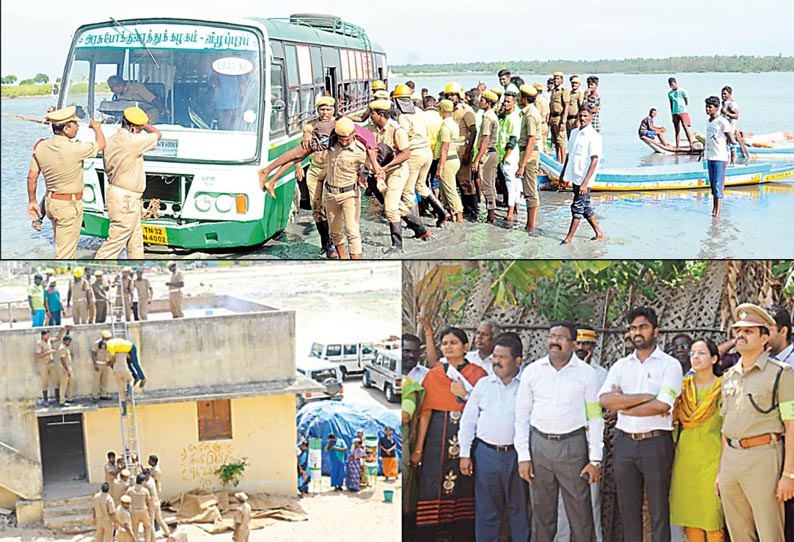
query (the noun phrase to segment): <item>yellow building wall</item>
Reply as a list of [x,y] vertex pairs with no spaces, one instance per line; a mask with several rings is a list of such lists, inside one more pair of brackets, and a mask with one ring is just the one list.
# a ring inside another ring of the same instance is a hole
[[[248,462],[239,490],[289,495],[297,492],[295,447],[296,437],[295,402],[294,395],[231,399],[232,439],[198,442],[197,403],[191,402],[139,406],[136,411],[142,463],[146,461],[150,454],[158,455],[162,472],[163,498],[173,497],[195,488],[215,490],[221,489],[220,481],[214,472],[220,465],[246,457]],[[119,408],[109,408],[85,413],[84,425],[89,482],[93,484],[101,484],[104,477],[103,468],[108,450],[114,450],[118,456],[121,452],[121,438]]]
[[0,508],[3,508],[13,510],[15,509],[15,505],[19,497],[14,493],[0,486]]

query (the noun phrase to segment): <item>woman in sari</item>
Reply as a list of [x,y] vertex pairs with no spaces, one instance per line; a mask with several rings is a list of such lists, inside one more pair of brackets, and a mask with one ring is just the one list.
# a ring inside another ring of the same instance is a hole
[[361,461],[366,455],[362,442],[359,438],[355,438],[350,451],[347,457],[346,466],[346,486],[349,491],[359,491],[361,488]]
[[382,468],[385,481],[393,477],[396,481],[398,477],[397,443],[393,436],[391,427],[387,426],[384,431],[384,435],[379,438],[379,445],[381,453]]
[[688,542],[721,542],[725,541],[723,510],[714,490],[720,460],[722,419],[720,415],[721,391],[721,378],[717,374],[719,370],[719,354],[717,345],[709,339],[701,339],[692,344],[690,358],[694,374],[684,378],[680,396],[676,400],[673,413],[674,421],[679,433],[673,466],[670,495],[671,524],[683,526]]
[[465,332],[459,328],[449,327],[441,332],[441,352],[446,359],[432,368],[425,377],[422,384],[426,392],[420,413],[417,437],[411,455],[411,463],[421,464],[418,475],[419,489],[417,512],[417,533],[419,542],[436,540],[439,532],[447,531],[456,542],[474,541],[474,522],[475,514],[473,477],[460,475],[459,460],[460,448],[458,440],[459,424],[467,395],[478,380],[488,374],[481,367],[468,363],[465,358],[468,347],[468,338]]

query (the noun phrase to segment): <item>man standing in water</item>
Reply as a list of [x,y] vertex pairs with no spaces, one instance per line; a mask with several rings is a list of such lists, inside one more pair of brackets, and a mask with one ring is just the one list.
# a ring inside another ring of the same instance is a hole
[[705,108],[709,119],[704,157],[707,162],[709,180],[713,202],[712,217],[719,218],[721,212],[725,174],[730,154],[727,143],[734,144],[734,138],[731,125],[725,117],[720,116],[720,99],[715,96],[711,96],[705,100]]

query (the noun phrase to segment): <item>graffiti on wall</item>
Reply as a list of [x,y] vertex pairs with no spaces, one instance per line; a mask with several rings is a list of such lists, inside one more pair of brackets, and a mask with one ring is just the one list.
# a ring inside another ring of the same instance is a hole
[[210,490],[218,485],[219,480],[215,472],[220,466],[232,460],[233,451],[231,442],[200,442],[194,444],[190,444],[181,450],[181,475],[183,480],[195,482],[199,488]]

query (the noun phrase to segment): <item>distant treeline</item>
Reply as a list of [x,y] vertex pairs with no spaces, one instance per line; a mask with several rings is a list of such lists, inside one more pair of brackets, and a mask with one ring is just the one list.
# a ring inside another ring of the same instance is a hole
[[518,75],[536,74],[549,75],[555,71],[581,75],[605,73],[673,73],[698,72],[789,72],[794,71],[794,57],[786,56],[694,56],[659,58],[643,58],[584,61],[565,60],[481,62],[457,63],[392,65],[392,72],[406,75],[460,73],[496,73],[505,67]]

